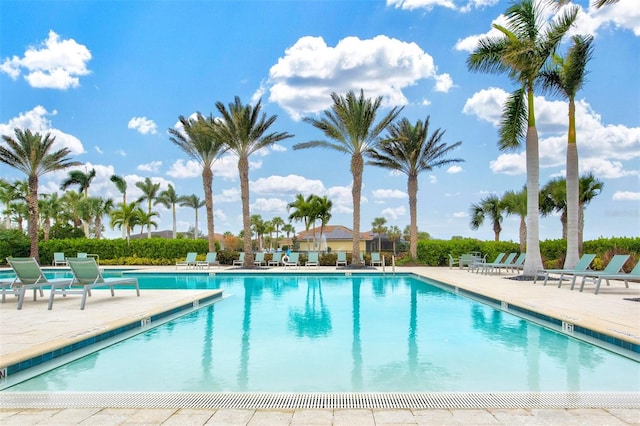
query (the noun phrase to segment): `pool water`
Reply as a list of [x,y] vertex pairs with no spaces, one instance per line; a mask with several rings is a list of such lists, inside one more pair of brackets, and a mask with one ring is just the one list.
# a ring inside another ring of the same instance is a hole
[[212,276],[184,274],[168,277],[138,275],[142,288],[220,288],[229,297],[7,389],[13,391],[178,391],[201,392],[328,392],[552,391],[640,391],[640,363],[467,298],[414,276],[345,275],[271,275],[241,276],[234,274]]

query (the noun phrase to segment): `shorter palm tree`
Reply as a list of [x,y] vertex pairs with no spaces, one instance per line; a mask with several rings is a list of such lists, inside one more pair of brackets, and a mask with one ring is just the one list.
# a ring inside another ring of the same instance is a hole
[[196,194],[190,194],[192,195],[184,196],[180,197],[179,205],[182,207],[189,207],[194,209],[195,213],[194,235],[194,239],[197,239],[199,235],[198,226],[198,209],[202,207],[206,204],[205,200],[200,199]]
[[127,242],[129,244],[131,232],[133,228],[141,223],[142,216],[146,214],[144,212],[137,202],[133,202],[128,204],[121,203],[114,209],[110,213],[110,225],[112,228],[125,229]]
[[520,217],[519,238],[520,252],[526,252],[526,236],[527,230],[526,226],[527,204],[526,186],[520,191],[506,191],[502,198],[501,202],[507,215],[517,215]]
[[[143,192],[143,195],[139,197],[137,201],[140,202],[147,201],[147,214],[150,218],[152,215],[152,206],[157,197],[158,193],[160,189],[160,183],[153,183],[150,178],[146,177],[144,181],[138,182],[137,181],[135,185]],[[147,228],[148,232],[148,238],[152,237],[151,236],[151,227],[152,223],[149,223]]]
[[382,250],[381,249],[381,242],[382,234],[386,232],[387,230],[386,226],[385,225],[387,221],[386,218],[382,217],[375,217],[372,223],[372,232],[378,236],[378,251]]
[[161,204],[168,209],[172,210],[172,235],[173,239],[177,239],[177,225],[176,210],[176,206],[180,201],[180,196],[178,196],[173,186],[169,184],[167,189],[161,192],[156,199],[155,204]]
[[504,220],[502,215],[505,209],[500,199],[497,195],[493,194],[484,198],[478,203],[474,203],[471,205],[470,212],[471,217],[470,222],[471,229],[476,230],[482,225],[487,217],[489,218],[492,223],[495,241],[499,241],[500,233],[502,230],[501,222]]

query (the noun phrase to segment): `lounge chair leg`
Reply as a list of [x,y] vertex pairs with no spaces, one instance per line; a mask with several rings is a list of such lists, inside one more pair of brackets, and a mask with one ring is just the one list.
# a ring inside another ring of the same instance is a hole
[[20,310],[22,309],[23,301],[24,301],[25,289],[21,287],[18,298],[19,296],[18,302],[17,309]]

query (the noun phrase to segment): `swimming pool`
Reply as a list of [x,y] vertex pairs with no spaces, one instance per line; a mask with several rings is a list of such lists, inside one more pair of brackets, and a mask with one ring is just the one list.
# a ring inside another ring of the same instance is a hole
[[430,392],[453,391],[640,391],[640,363],[497,309],[411,275],[270,275],[204,274],[149,275],[139,274],[141,288],[222,288],[227,298],[11,387],[7,391],[179,391],[202,392]]

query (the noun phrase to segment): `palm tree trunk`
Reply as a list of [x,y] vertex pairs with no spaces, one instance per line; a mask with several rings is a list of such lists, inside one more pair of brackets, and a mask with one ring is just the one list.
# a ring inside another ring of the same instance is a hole
[[353,154],[351,162],[351,170],[353,178],[352,196],[353,206],[353,246],[352,265],[357,267],[362,266],[360,259],[360,206],[362,183],[362,177],[364,164],[362,154]]
[[519,235],[519,241],[520,251],[524,253],[525,251],[526,253],[526,247],[527,229],[526,224],[525,217],[521,216],[520,220]]
[[177,237],[177,227],[176,208],[176,204],[172,204],[172,216],[173,222],[172,233],[173,239],[176,239]]
[[569,101],[569,122],[568,139],[566,163],[566,191],[567,199],[566,203],[567,243],[567,251],[564,266],[565,269],[573,269],[579,258],[579,249],[580,245],[579,240],[579,187],[578,154],[576,139],[575,118],[575,105],[573,100]]
[[417,259],[417,202],[418,182],[417,175],[409,175],[408,180],[408,188],[410,216],[410,254],[413,259]]
[[30,240],[30,255],[36,259],[39,264],[38,230],[38,220],[39,216],[38,205],[38,176],[29,176],[28,181],[29,192],[27,195],[27,201],[29,217],[28,226],[28,232]]
[[[147,226],[147,238],[151,239],[151,224],[149,221],[149,223]],[[152,210],[152,202],[151,198],[149,198],[148,203],[148,213],[149,215],[151,214]]]
[[214,217],[213,214],[213,202],[212,189],[213,173],[210,167],[203,167],[202,175],[205,199],[205,205],[207,222],[208,240],[209,251],[211,252],[215,251]]
[[244,230],[243,241],[245,256],[243,267],[252,267],[254,264],[251,236],[250,206],[249,189],[249,166],[248,157],[244,156],[241,156],[238,161],[238,166],[240,178],[241,194],[243,221],[243,228]]
[[48,241],[49,239],[50,232],[51,226],[51,221],[48,217],[44,222],[43,227],[43,236],[45,241]]
[[[526,250],[527,254],[524,267],[523,275],[528,276],[534,276],[538,270],[542,269],[542,263],[539,240],[539,144],[537,130],[535,126],[529,125],[527,130],[526,143],[527,188],[527,245]],[[529,111],[533,109],[533,101],[531,98]]]

